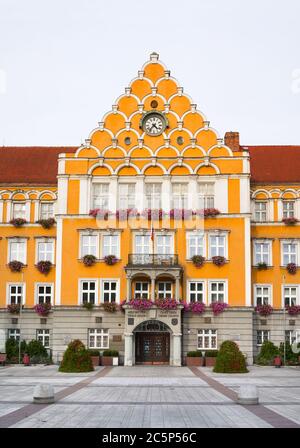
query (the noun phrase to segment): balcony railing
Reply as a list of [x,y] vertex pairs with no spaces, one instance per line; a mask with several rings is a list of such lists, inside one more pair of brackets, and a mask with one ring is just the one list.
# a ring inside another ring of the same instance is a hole
[[167,254],[169,255],[163,254],[129,254],[128,263],[129,266],[137,265],[160,266],[174,266],[178,265],[178,255],[174,254]]

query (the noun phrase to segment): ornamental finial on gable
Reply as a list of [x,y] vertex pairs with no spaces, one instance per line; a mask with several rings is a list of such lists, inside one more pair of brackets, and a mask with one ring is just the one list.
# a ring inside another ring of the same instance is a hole
[[155,52],[152,52],[150,55],[150,60],[152,63],[156,63],[157,62],[159,58],[159,54]]

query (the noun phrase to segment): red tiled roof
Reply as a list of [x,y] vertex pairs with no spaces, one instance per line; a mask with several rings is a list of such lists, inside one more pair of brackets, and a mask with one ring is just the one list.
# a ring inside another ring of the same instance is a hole
[[248,149],[250,154],[250,160],[251,182],[254,183],[268,184],[275,183],[300,183],[300,146],[249,146],[243,145],[242,148]]
[[0,184],[6,184],[21,185],[25,184],[42,185],[49,185],[57,183],[57,177],[58,164],[57,160],[60,153],[71,153],[76,151],[77,147],[0,147]]

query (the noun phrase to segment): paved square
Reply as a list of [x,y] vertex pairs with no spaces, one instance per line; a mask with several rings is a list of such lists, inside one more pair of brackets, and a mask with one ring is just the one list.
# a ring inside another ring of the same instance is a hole
[[[59,373],[56,366],[0,367],[0,427],[67,427],[107,428],[120,427],[152,428],[233,427],[300,427],[300,368],[250,367],[249,374],[214,374],[210,368],[198,368],[155,366],[114,367],[110,368],[99,367],[96,371],[86,374],[69,374]],[[236,404],[236,394],[241,384],[254,384],[258,386],[260,403],[256,406],[243,406]],[[32,405],[33,388],[39,383],[53,384],[57,401],[51,405]]]

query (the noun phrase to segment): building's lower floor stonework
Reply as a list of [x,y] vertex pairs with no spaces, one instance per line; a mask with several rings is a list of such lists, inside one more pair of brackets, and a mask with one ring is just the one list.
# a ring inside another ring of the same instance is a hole
[[7,338],[11,337],[29,341],[33,339],[40,339],[51,352],[53,361],[59,363],[69,342],[74,339],[80,339],[88,348],[101,350],[110,349],[119,350],[119,363],[129,366],[137,364],[168,364],[174,366],[184,365],[187,352],[197,350],[204,351],[217,349],[224,340],[232,340],[236,342],[247,359],[247,363],[251,365],[260,348],[261,343],[268,338],[278,346],[285,340],[291,341],[295,336],[300,335],[300,317],[291,317],[282,310],[277,310],[267,317],[258,316],[251,307],[233,307],[216,316],[208,311],[201,315],[183,311],[182,307],[175,310],[164,310],[156,308],[145,310],[137,310],[129,308],[112,313],[96,307],[89,311],[79,307],[53,307],[48,317],[41,317],[32,310],[24,309],[17,315],[12,315],[5,309],[0,310],[0,352],[5,351],[5,342]]

